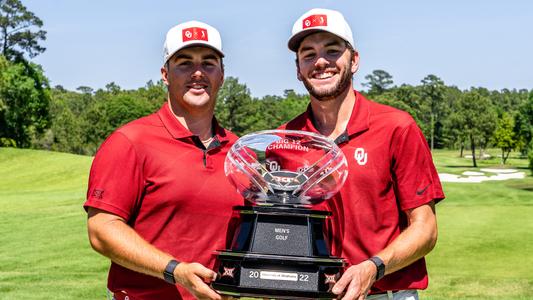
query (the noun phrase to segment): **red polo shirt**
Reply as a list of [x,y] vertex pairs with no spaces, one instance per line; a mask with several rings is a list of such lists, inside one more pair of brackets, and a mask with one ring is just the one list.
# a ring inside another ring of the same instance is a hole
[[[173,255],[178,261],[197,262],[213,269],[215,260],[214,250],[226,248],[226,236],[233,206],[243,204],[242,198],[228,181],[224,173],[224,162],[226,154],[237,137],[214,122],[215,139],[207,150],[198,146],[199,140],[189,131],[181,125],[172,113],[167,103],[158,112],[130,123],[116,130],[101,146],[94,159],[90,173],[87,197],[84,208],[94,207],[117,215],[127,220],[128,224],[144,239],[159,249]],[[167,283],[161,279],[141,274],[112,263],[108,278],[108,288],[112,291],[124,291],[133,299],[172,299],[193,298],[185,289]]]
[[[332,198],[320,204],[315,208],[328,210],[334,213],[328,224],[328,233],[332,254],[347,259],[349,264],[357,264],[374,255],[391,243],[407,226],[407,220],[404,211],[426,204],[433,200],[437,202],[445,197],[425,138],[413,119],[408,113],[367,100],[355,90],[356,99],[346,132],[336,140],[348,160],[349,175],[341,191]],[[406,267],[386,276],[374,284],[371,292],[408,289],[423,289],[427,287],[428,279],[424,258]],[[307,111],[280,128],[318,132],[313,124],[311,106]]]

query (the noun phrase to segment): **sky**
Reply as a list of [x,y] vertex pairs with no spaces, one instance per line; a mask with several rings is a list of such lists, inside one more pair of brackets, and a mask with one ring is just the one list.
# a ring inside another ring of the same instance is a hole
[[305,88],[296,78],[294,55],[286,46],[293,24],[305,11],[315,7],[339,10],[345,16],[353,31],[356,47],[360,55],[360,68],[354,79],[356,88],[361,89],[366,75],[377,69],[382,69],[391,74],[395,85],[405,84],[418,85],[427,74],[437,75],[448,85],[455,85],[462,89],[479,86],[499,90],[504,88],[533,89],[533,1],[496,0],[396,1],[342,1],[316,0],[224,1],[58,0],[21,0],[25,6],[43,20],[48,39],[42,44],[48,49],[32,60],[43,67],[52,87],[59,84],[72,91],[80,86],[89,86],[95,89],[104,88],[107,83],[114,82],[124,89],[136,89],[146,85],[149,80],[159,81],[163,55],[163,42],[168,29],[184,21],[199,20],[215,27],[221,32],[225,56],[225,75],[236,77],[249,88],[253,96],[280,95],[288,88],[304,94]]

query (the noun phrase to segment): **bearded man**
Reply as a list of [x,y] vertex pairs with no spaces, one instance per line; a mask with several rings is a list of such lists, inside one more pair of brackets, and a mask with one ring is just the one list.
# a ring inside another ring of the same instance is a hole
[[328,224],[327,232],[332,254],[347,259],[348,267],[333,288],[333,292],[345,299],[418,299],[417,289],[426,289],[428,280],[424,257],[435,246],[437,238],[437,225],[434,204],[445,197],[425,138],[414,120],[408,113],[367,100],[363,95],[352,88],[352,77],[359,67],[359,55],[356,51],[351,29],[341,13],[325,9],[312,9],[300,17],[295,23],[288,43],[289,49],[296,53],[297,78],[304,84],[310,95],[310,104],[307,111],[281,127],[282,129],[301,130],[319,133],[329,137],[335,141],[347,157],[349,168],[348,178],[340,192],[331,199],[321,204],[317,208],[331,211],[333,216]]

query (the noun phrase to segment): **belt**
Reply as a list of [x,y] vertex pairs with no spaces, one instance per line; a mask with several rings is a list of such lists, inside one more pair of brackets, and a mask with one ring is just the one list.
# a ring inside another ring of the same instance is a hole
[[386,294],[391,293],[393,294],[398,292],[402,290],[393,290],[391,291],[382,291],[368,294],[368,296],[375,295],[382,295]]
[[[406,296],[410,299],[419,299],[417,295],[416,290],[395,290],[393,291],[382,291],[370,294],[365,298],[369,300],[376,299],[388,299],[392,300],[394,296],[395,295],[399,293],[410,292],[414,293],[411,295],[408,293],[401,296]],[[415,296],[415,298],[410,297]]]
[[384,299],[386,295],[386,298],[392,300],[393,298],[394,293],[398,291],[383,291],[385,292],[380,292],[372,294],[369,294],[365,299],[369,300],[376,299]]

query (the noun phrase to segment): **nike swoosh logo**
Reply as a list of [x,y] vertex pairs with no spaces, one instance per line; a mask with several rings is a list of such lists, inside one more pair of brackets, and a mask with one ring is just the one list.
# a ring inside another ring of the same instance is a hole
[[418,195],[420,195],[424,194],[424,193],[431,184],[428,184],[427,186],[422,189],[416,191],[417,196]]

